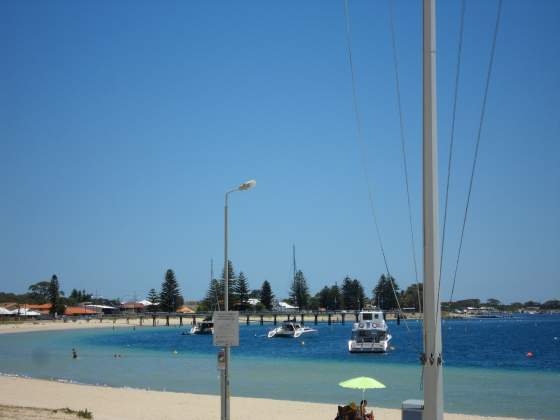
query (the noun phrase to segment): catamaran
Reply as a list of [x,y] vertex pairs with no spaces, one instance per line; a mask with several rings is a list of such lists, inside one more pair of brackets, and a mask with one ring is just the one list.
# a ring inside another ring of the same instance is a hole
[[306,333],[318,332],[317,330],[307,327],[305,327],[298,323],[290,321],[284,321],[281,326],[274,329],[268,332],[268,338],[297,338]]
[[361,311],[358,315],[358,322],[353,324],[351,339],[348,342],[348,350],[353,353],[374,352],[387,352],[389,348],[389,343],[392,337],[389,331],[387,324],[384,319],[382,310],[376,311]]

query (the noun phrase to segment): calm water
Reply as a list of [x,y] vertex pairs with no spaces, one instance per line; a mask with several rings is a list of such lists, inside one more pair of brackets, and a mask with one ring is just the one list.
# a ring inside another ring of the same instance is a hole
[[[404,399],[421,397],[421,369],[417,361],[421,345],[421,322],[408,322],[410,331],[402,324],[390,323],[394,350],[387,354],[348,354],[346,345],[352,325],[318,325],[319,333],[297,339],[268,339],[264,336],[271,326],[243,326],[240,330],[240,347],[232,350],[232,391],[234,395],[335,403],[361,399],[361,392],[338,388],[337,383],[345,379],[362,375],[375,377],[387,385],[387,389],[366,392],[371,405],[397,408]],[[0,335],[0,372],[42,378],[70,380],[85,383],[216,394],[219,390],[216,353],[211,336],[183,336],[177,327],[142,327],[135,330],[131,328]],[[545,419],[560,419],[560,316],[532,316],[504,320],[444,321],[443,328],[445,371],[445,407],[447,411],[489,415],[501,415]],[[69,351],[74,347],[78,350],[79,360],[72,360]],[[535,357],[527,358],[527,352],[532,352]]]

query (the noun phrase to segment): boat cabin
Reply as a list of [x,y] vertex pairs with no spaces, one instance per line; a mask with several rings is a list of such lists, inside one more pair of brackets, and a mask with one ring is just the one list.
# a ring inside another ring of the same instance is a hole
[[358,315],[358,322],[371,321],[375,323],[380,323],[384,322],[383,312],[381,311],[361,311]]
[[282,324],[282,329],[286,331],[294,331],[300,328],[301,328],[299,324],[294,323],[290,321],[284,321]]
[[387,332],[382,330],[370,329],[356,329],[358,330],[353,330],[351,339],[357,342],[357,343],[370,342],[378,343],[383,340],[387,340]]

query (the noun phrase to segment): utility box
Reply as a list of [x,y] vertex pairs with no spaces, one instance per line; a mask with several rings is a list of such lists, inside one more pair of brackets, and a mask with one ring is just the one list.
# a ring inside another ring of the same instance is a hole
[[423,400],[417,400],[412,399],[402,402],[402,420],[423,420],[423,416],[424,402]]

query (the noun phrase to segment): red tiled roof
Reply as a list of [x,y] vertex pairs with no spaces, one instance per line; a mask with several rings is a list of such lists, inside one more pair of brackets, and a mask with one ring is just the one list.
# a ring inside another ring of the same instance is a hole
[[77,315],[92,315],[97,314],[97,312],[92,310],[86,309],[82,307],[67,307],[64,313],[64,315],[70,316]]
[[27,309],[41,312],[43,314],[48,314],[52,308],[52,304],[50,303],[46,303],[44,304],[23,304],[22,307],[27,308]]
[[121,308],[126,309],[143,309],[144,307],[144,305],[140,303],[128,302],[130,303],[127,303],[121,304]]

